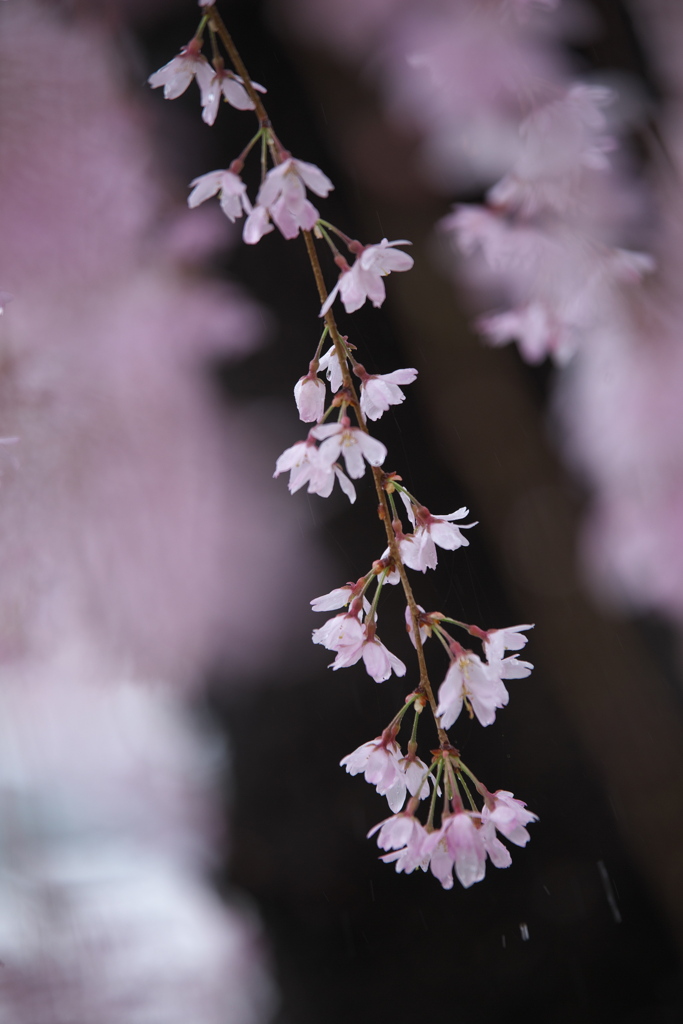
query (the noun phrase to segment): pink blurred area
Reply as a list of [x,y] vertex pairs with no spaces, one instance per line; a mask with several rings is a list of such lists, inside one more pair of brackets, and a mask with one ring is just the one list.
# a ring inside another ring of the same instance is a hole
[[[271,465],[257,417],[220,407],[206,368],[209,355],[241,356],[263,340],[265,317],[248,298],[226,285],[208,284],[187,270],[187,261],[216,246],[215,220],[186,212],[170,216],[149,145],[150,128],[125,88],[124,70],[98,24],[50,16],[49,8],[30,3],[3,5],[0,47],[3,135],[0,282],[13,297],[0,324],[4,360],[0,430],[18,441],[1,449],[2,491],[0,541],[4,567],[0,604],[6,624],[0,650],[5,662],[49,649],[61,636],[82,630],[128,670],[188,685],[221,654],[235,671],[252,674],[262,668],[288,629],[276,612],[285,593],[305,601],[306,576],[293,567],[316,562],[301,538],[287,497],[270,486]],[[269,620],[270,645],[258,643],[263,621]],[[17,40],[31,40],[31,60]]]
[[[482,334],[493,345],[516,341],[523,359],[537,364],[549,355],[564,368],[555,378],[554,428],[560,447],[588,496],[582,538],[584,575],[604,603],[624,611],[657,611],[679,625],[683,620],[683,433],[679,411],[683,387],[680,347],[682,232],[680,173],[682,133],[680,51],[683,15],[677,0],[635,0],[627,7],[663,98],[656,115],[657,137],[650,136],[653,111],[637,80],[605,75],[574,59],[566,43],[594,44],[604,30],[601,5],[490,0],[373,0],[271,0],[279,18],[304,44],[321,46],[368,77],[382,92],[386,112],[416,147],[424,181],[441,194],[484,189],[486,206],[467,205],[441,223],[447,234],[458,237],[451,266],[454,278],[469,300]],[[635,130],[648,155],[648,167],[639,173],[627,138]],[[350,161],[356,170],[365,164],[351,152]]]
[[0,566],[0,825],[0,958],[3,962],[0,1018],[30,1024],[186,1024],[254,1024],[267,1018],[274,996],[259,926],[248,909],[222,903],[205,875],[227,852],[227,833],[218,786],[225,773],[226,750],[219,738],[192,722],[186,701],[218,663],[231,684],[245,685],[278,666],[298,618],[302,629],[320,558],[301,533],[295,504],[271,480],[277,423],[268,412],[227,403],[209,371],[211,359],[239,359],[267,340],[268,318],[237,287],[205,279],[198,268],[230,235],[223,218],[176,209],[162,185],[149,115],[98,9],[27,1],[0,4],[0,288],[11,296],[0,319]]

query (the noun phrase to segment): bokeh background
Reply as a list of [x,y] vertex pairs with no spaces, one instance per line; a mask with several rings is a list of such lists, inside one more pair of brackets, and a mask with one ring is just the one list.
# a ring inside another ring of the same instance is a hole
[[[537,670],[511,686],[511,703],[489,729],[460,720],[453,732],[466,760],[491,789],[510,789],[540,816],[528,848],[513,851],[513,865],[470,889],[444,892],[431,875],[396,876],[364,835],[387,811],[371,787],[337,767],[341,757],[381,731],[403,701],[401,680],[376,685],[358,668],[331,674],[325,652],[310,645],[308,599],[359,575],[384,547],[368,484],[351,509],[343,497],[288,496],[283,480],[270,480],[276,455],[303,435],[290,392],[316,349],[318,304],[302,246],[272,234],[248,248],[217,209],[184,210],[189,179],[230,162],[254,132],[250,115],[224,108],[212,130],[201,122],[196,86],[171,104],[144,81],[193,36],[199,14],[191,1],[6,2],[0,11],[1,230],[0,288],[11,296],[2,318],[2,429],[0,504],[2,652],[0,1021],[34,1024],[259,1024],[369,1024],[382,1013],[397,1021],[670,1024],[683,1015],[683,727],[677,561],[683,551],[683,522],[673,508],[664,531],[655,502],[640,511],[665,543],[672,582],[634,594],[633,576],[602,565],[600,533],[589,533],[604,482],[597,467],[568,442],[581,393],[576,366],[526,365],[513,348],[486,348],[471,326],[481,302],[438,224],[457,202],[480,202],[499,175],[494,163],[463,174],[462,149],[449,145],[448,90],[411,100],[410,67],[398,74],[407,39],[429,40],[426,28],[488,4],[226,0],[222,13],[254,78],[268,86],[268,111],[293,155],[320,165],[336,184],[322,214],[356,238],[411,238],[415,269],[389,279],[386,305],[339,318],[372,373],[413,365],[421,372],[404,405],[375,426],[409,488],[437,513],[468,505],[479,524],[461,549],[416,583],[419,602],[484,627],[536,622],[527,651]],[[618,189],[627,195],[620,244],[657,250],[672,320],[670,361],[657,351],[672,413],[660,421],[659,380],[640,415],[653,421],[651,460],[669,442],[661,473],[677,481],[676,443],[682,430],[676,391],[677,81],[668,41],[682,23],[674,2],[542,4],[535,53],[548,80],[606,82],[620,88]],[[382,639],[410,663],[400,598],[391,593],[382,616]],[[471,60],[472,110],[495,69],[481,58]],[[622,402],[624,447],[640,426]]]

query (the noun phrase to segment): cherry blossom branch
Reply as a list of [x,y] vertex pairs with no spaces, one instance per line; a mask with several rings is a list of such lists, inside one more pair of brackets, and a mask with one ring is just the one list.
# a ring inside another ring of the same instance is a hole
[[[503,680],[526,677],[533,666],[504,653],[523,649],[529,625],[488,630],[424,610],[417,604],[407,570],[424,572],[437,566],[436,546],[451,551],[468,544],[461,530],[477,524],[454,524],[469,513],[464,508],[436,517],[400,483],[401,477],[382,468],[388,452],[383,444],[373,437],[367,425],[405,397],[399,386],[412,383],[418,371],[407,367],[385,375],[369,374],[352,353],[354,346],[339,332],[332,306],[338,296],[349,314],[370,300],[377,308],[385,299],[384,276],[412,268],[413,258],[397,247],[411,244],[406,240],[364,245],[322,219],[305,190],[325,198],[334,185],[318,167],[292,157],[276,135],[260,94],[266,90],[251,78],[214,4],[198,0],[204,11],[197,33],[179,55],[148,79],[153,87],[163,86],[166,99],[178,97],[195,78],[201,93],[203,120],[213,125],[222,99],[240,110],[254,110],[260,130],[227,170],[212,171],[192,181],[188,204],[193,207],[218,194],[222,210],[232,222],[246,214],[242,238],[253,245],[276,227],[287,240],[302,234],[320,302],[325,327],[306,375],[295,384],[294,394],[301,421],[313,424],[306,439],[287,449],[277,460],[275,475],[288,471],[291,493],[308,484],[308,492],[328,497],[336,481],[353,503],[357,495],[352,480],[361,478],[369,464],[388,547],[366,575],[310,602],[314,611],[343,610],[313,632],[313,641],[335,652],[334,671],[362,662],[375,682],[406,674],[406,667],[377,637],[377,609],[386,583],[401,583],[406,601],[406,624],[418,661],[419,682],[382,734],[341,760],[351,774],[362,773],[387,799],[394,816],[372,829],[386,861],[394,862],[399,872],[429,867],[445,888],[453,886],[453,870],[465,887],[483,878],[487,856],[498,868],[510,864],[510,852],[496,837],[496,830],[520,846],[530,838],[524,826],[536,818],[522,803],[500,789],[493,794],[475,782],[483,806],[479,809],[462,773],[475,780],[446,733],[464,709],[486,727],[509,699]],[[423,643],[435,632],[449,659],[449,668],[436,696],[427,669]],[[417,736],[422,709],[429,702],[440,744],[428,766],[417,755]],[[261,141],[261,184],[253,206],[239,173],[259,137]],[[328,244],[340,273],[335,287],[328,293],[316,245],[316,237]],[[460,645],[443,627],[444,621],[463,629],[482,642],[485,660]],[[415,713],[405,758],[396,740],[409,706]],[[432,793],[426,827],[415,816],[420,803]],[[328,235],[330,230],[342,241],[355,259],[351,266]],[[213,68],[202,53],[205,28],[210,31]],[[413,532],[405,533],[394,494],[399,495]],[[438,793],[444,802],[439,829],[433,824]],[[326,385],[317,372],[325,368],[334,398],[328,406]],[[226,69],[217,43],[221,42],[235,71]],[[463,786],[470,808],[464,809],[459,786]],[[333,345],[321,355],[326,335]],[[352,426],[347,410],[352,409],[357,425]],[[367,592],[374,581],[375,591],[371,602]],[[337,422],[327,419],[337,409]]]

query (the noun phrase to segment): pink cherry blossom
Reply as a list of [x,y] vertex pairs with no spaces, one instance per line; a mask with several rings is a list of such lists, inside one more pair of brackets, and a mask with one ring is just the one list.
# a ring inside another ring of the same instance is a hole
[[348,646],[359,647],[365,641],[365,630],[356,613],[342,613],[328,620],[323,626],[313,630],[312,637],[314,643],[321,644],[329,650],[338,651]]
[[512,862],[512,858],[508,849],[497,837],[494,824],[490,821],[483,821],[480,829],[480,833],[486,853],[495,867],[500,868],[505,868],[510,866]]
[[531,623],[498,629],[487,630],[483,640],[486,658],[489,663],[502,660],[504,650],[522,650],[529,639],[521,632],[535,627]]
[[310,602],[312,610],[318,612],[333,610],[346,606],[352,598],[354,589],[353,584],[348,584],[342,587],[334,589],[328,593],[313,599]]
[[[482,819],[485,824],[489,822],[508,839],[516,845],[522,847],[526,845],[530,838],[529,834],[525,826],[534,821],[538,820],[538,816],[528,810],[524,802],[515,798],[511,792],[498,790],[488,798],[482,812]],[[489,803],[493,804],[492,810]]]
[[368,838],[379,832],[377,840],[379,849],[397,851],[380,857],[385,862],[396,862],[396,872],[410,873],[419,866],[425,871],[428,864],[428,857],[423,852],[428,836],[425,828],[413,815],[397,814],[373,827],[368,834]]
[[331,666],[335,671],[341,668],[350,667],[362,659],[367,672],[377,683],[385,681],[394,673],[398,676],[404,676],[406,672],[406,666],[402,661],[386,648],[382,642],[375,636],[366,636],[358,647],[347,645],[340,648],[334,661]]
[[306,198],[306,187],[321,197],[326,197],[334,186],[327,176],[315,165],[290,157],[268,172],[258,192],[256,206],[245,224],[243,238],[249,244],[255,244],[270,228],[267,220],[272,219],[285,238],[291,239],[297,236],[300,229],[311,230],[319,217],[318,211]]
[[392,405],[401,404],[406,397],[398,385],[406,385],[411,383],[415,380],[418,371],[413,368],[400,369],[384,375],[371,375],[366,373],[362,367],[356,365],[354,372],[362,379],[360,400],[361,410],[366,418],[374,421],[380,418],[385,411]]
[[244,213],[250,213],[252,208],[246,192],[246,186],[239,176],[229,170],[216,170],[193,179],[190,186],[193,190],[188,197],[187,203],[190,208],[195,208],[208,199],[220,192],[220,201],[221,209],[232,223]]
[[265,207],[257,205],[252,210],[245,222],[243,230],[243,239],[246,244],[256,244],[264,235],[273,231],[273,227],[269,219],[269,212]]
[[331,306],[339,293],[348,314],[360,308],[369,297],[375,307],[380,307],[384,301],[386,294],[383,278],[393,271],[407,271],[413,266],[414,260],[407,254],[393,247],[412,244],[406,239],[389,242],[385,237],[379,244],[366,246],[351,268],[342,272],[338,281],[323,305],[320,315],[323,316]]
[[182,48],[180,53],[160,69],[149,76],[148,83],[153,88],[164,87],[164,99],[175,99],[185,92],[194,77],[196,79],[203,99],[208,92],[213,75],[213,69],[201,52],[201,44],[194,38],[187,46]]
[[612,91],[603,87],[574,84],[563,97],[535,110],[520,126],[520,150],[513,168],[488,192],[487,199],[492,206],[513,208],[528,216],[548,208],[564,213],[582,201],[585,193],[583,178],[585,170],[604,171],[610,167],[606,155],[615,148],[615,141],[604,133],[606,121],[601,109],[613,100]]
[[299,379],[294,388],[295,401],[300,418],[303,422],[317,422],[324,415],[326,390],[323,382],[316,374],[311,373]]
[[317,455],[317,448],[313,439],[309,438],[306,440],[297,442],[281,454],[276,461],[276,468],[273,476],[277,477],[284,472],[290,471],[288,488],[293,494],[310,479],[312,460]]
[[652,258],[643,253],[631,252],[603,244],[581,224],[557,217],[537,218],[532,224],[499,211],[462,207],[443,223],[446,229],[454,231],[464,252],[472,257],[469,270],[472,285],[487,293],[506,296],[511,308],[483,318],[479,325],[495,345],[517,340],[525,357],[538,362],[550,353],[558,363],[565,363],[606,324],[618,318],[624,285],[636,284],[655,267]]
[[465,811],[447,816],[442,822],[441,828],[430,834],[423,847],[424,853],[429,855],[431,871],[446,890],[453,887],[453,867],[461,884],[466,888],[483,879],[485,872],[486,849],[479,825],[479,815]]
[[[202,118],[206,124],[213,125],[215,122],[222,95],[230,105],[239,110],[254,110],[254,105],[245,88],[242,79],[230,71],[221,68],[215,71],[206,88],[202,92]],[[253,88],[258,92],[265,93],[266,89],[258,83],[252,81]]]
[[499,674],[501,679],[512,679],[525,678],[529,676],[534,667],[531,663],[517,660],[519,656],[515,655],[490,664],[492,669]]
[[541,363],[549,353],[561,365],[567,362],[574,351],[575,346],[573,338],[554,314],[547,306],[537,301],[532,301],[518,308],[478,318],[477,327],[493,346],[501,346],[516,340],[522,357],[528,362],[534,364]]
[[343,454],[348,474],[353,479],[360,479],[365,473],[365,460],[373,467],[381,465],[386,457],[387,451],[383,444],[358,428],[351,427],[349,417],[344,417],[337,423],[320,425],[311,429],[311,435],[321,441],[319,452],[320,461],[324,464],[334,463],[342,453]]
[[290,493],[294,493],[308,483],[308,493],[316,493],[323,497],[328,497],[331,493],[336,479],[352,504],[356,499],[356,491],[352,483],[336,463],[331,463],[327,460],[321,461],[318,448],[316,447],[314,438],[310,434],[307,440],[297,442],[279,456],[273,476],[277,477],[284,472],[290,471],[288,486]]
[[381,796],[386,796],[391,810],[395,813],[399,811],[403,805],[407,792],[414,796],[419,793],[421,800],[429,796],[429,786],[425,776],[428,768],[420,759],[409,761],[403,756],[399,746],[395,741],[387,743],[380,736],[373,741],[364,744],[339,762],[352,776],[363,772],[367,782],[376,787],[377,793]]
[[313,641],[338,654],[331,666],[335,670],[352,666],[362,659],[369,675],[377,682],[386,681],[393,671],[397,676],[403,676],[407,670],[405,664],[389,651],[375,635],[376,620],[366,626],[361,623],[354,603],[350,612],[338,615],[329,620],[321,627],[313,631],[312,636]]
[[437,714],[440,718],[442,728],[447,729],[453,724],[460,714],[466,698],[483,727],[492,724],[495,719],[495,711],[508,703],[509,695],[496,668],[483,663],[477,655],[470,652],[464,652],[454,659],[438,692],[438,701]]
[[461,519],[469,514],[469,510],[464,506],[453,513],[441,516],[433,516],[423,505],[414,509],[409,500],[404,500],[409,515],[416,528],[414,532],[401,538],[399,544],[401,555],[405,565],[415,570],[424,572],[428,569],[436,569],[437,561],[436,545],[448,550],[455,550],[463,546],[469,546],[469,541],[461,534],[461,528],[467,528],[477,524],[465,524],[461,527],[454,526],[453,520]]

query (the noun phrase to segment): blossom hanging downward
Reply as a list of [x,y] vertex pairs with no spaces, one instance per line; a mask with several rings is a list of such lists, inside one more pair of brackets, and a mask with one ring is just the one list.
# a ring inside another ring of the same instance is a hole
[[381,442],[351,425],[348,417],[343,417],[339,422],[331,424],[322,424],[313,428],[310,433],[314,437],[322,441],[319,451],[319,462],[332,464],[343,454],[349,476],[355,479],[361,478],[365,471],[365,459],[373,468],[383,464],[387,454],[387,449]]
[[413,534],[400,535],[399,542],[401,556],[406,566],[425,573],[427,569],[434,569],[437,565],[436,545],[451,551],[470,544],[461,532],[462,528],[470,528],[477,523],[463,524],[460,528],[452,522],[466,517],[469,513],[467,508],[463,507],[450,514],[439,516],[432,515],[426,507],[412,503],[403,492],[400,493],[412,524],[415,528]]
[[[219,66],[215,70],[206,88],[202,93],[202,120],[209,125],[213,125],[216,119],[221,98],[223,97],[228,104],[239,110],[254,110],[254,103],[248,94],[241,77]],[[257,82],[252,81],[251,85],[254,90],[265,94],[267,90]]]
[[407,791],[423,800],[429,796],[430,790],[426,776],[428,771],[427,767],[419,758],[409,759],[403,757],[400,747],[395,741],[387,742],[380,736],[373,741],[366,743],[341,760],[340,766],[345,767],[349,774],[356,775],[363,772],[367,782],[375,786],[378,794],[386,797],[390,808],[395,814],[403,807]]
[[398,677],[406,674],[406,665],[388,650],[376,635],[376,620],[364,624],[360,621],[359,613],[354,604],[350,612],[338,615],[329,620],[321,627],[312,632],[313,643],[321,644],[328,649],[336,652],[336,657],[331,666],[334,670],[352,666],[362,659],[367,672],[377,683],[382,682],[389,678],[393,671]]
[[298,234],[300,229],[311,230],[319,217],[318,211],[306,197],[306,187],[323,199],[334,187],[329,178],[315,165],[289,157],[268,172],[258,192],[255,207],[245,223],[243,235],[244,241],[249,244],[256,244],[262,236],[272,230],[271,218],[286,239],[294,239]]
[[380,243],[364,247],[352,266],[342,272],[338,281],[323,305],[319,315],[323,316],[331,306],[339,293],[348,314],[362,307],[368,297],[375,307],[380,307],[386,296],[385,286],[382,279],[391,272],[408,271],[413,265],[414,261],[410,255],[394,248],[400,245],[411,245],[406,239],[389,242],[385,237]]
[[375,421],[392,405],[401,404],[406,397],[398,385],[406,385],[412,383],[416,378],[418,371],[413,368],[400,369],[384,375],[369,374],[360,363],[356,363],[353,368],[354,374],[361,380],[360,399],[361,411],[367,419]]
[[288,487],[290,493],[294,493],[308,483],[308,493],[316,493],[323,497],[328,497],[331,493],[336,479],[352,504],[356,499],[355,487],[336,462],[321,461],[315,440],[310,433],[307,440],[297,442],[279,456],[273,476],[277,477],[284,472],[290,472]]
[[502,679],[524,678],[529,675],[533,667],[530,663],[517,661],[517,656],[504,659],[498,659],[491,663],[484,663],[477,655],[463,649],[457,644],[452,644],[453,660],[444,680],[439,689],[437,713],[440,718],[442,728],[448,729],[458,717],[465,702],[483,726],[493,724],[496,710],[508,705],[509,695]]
[[183,94],[189,86],[192,80],[196,78],[202,98],[202,103],[210,90],[213,74],[213,69],[201,52],[201,43],[196,39],[192,39],[190,43],[181,49],[180,53],[160,69],[149,76],[148,83],[153,89],[163,86],[165,99],[173,100]]
[[193,179],[189,186],[193,189],[187,200],[189,208],[195,208],[203,202],[219,193],[221,209],[232,223],[244,213],[250,214],[252,208],[246,192],[246,186],[238,175],[229,170],[216,170]]
[[505,650],[520,651],[526,644],[529,639],[520,632],[534,628],[532,623],[498,629],[491,629],[485,632],[483,640],[487,661],[491,663],[502,661]]
[[489,822],[493,824],[498,831],[514,844],[521,847],[525,846],[530,838],[528,831],[525,826],[534,821],[538,820],[538,816],[528,810],[524,802],[515,798],[510,791],[499,790],[494,793],[487,795],[486,803],[482,811],[482,820],[485,824]]

